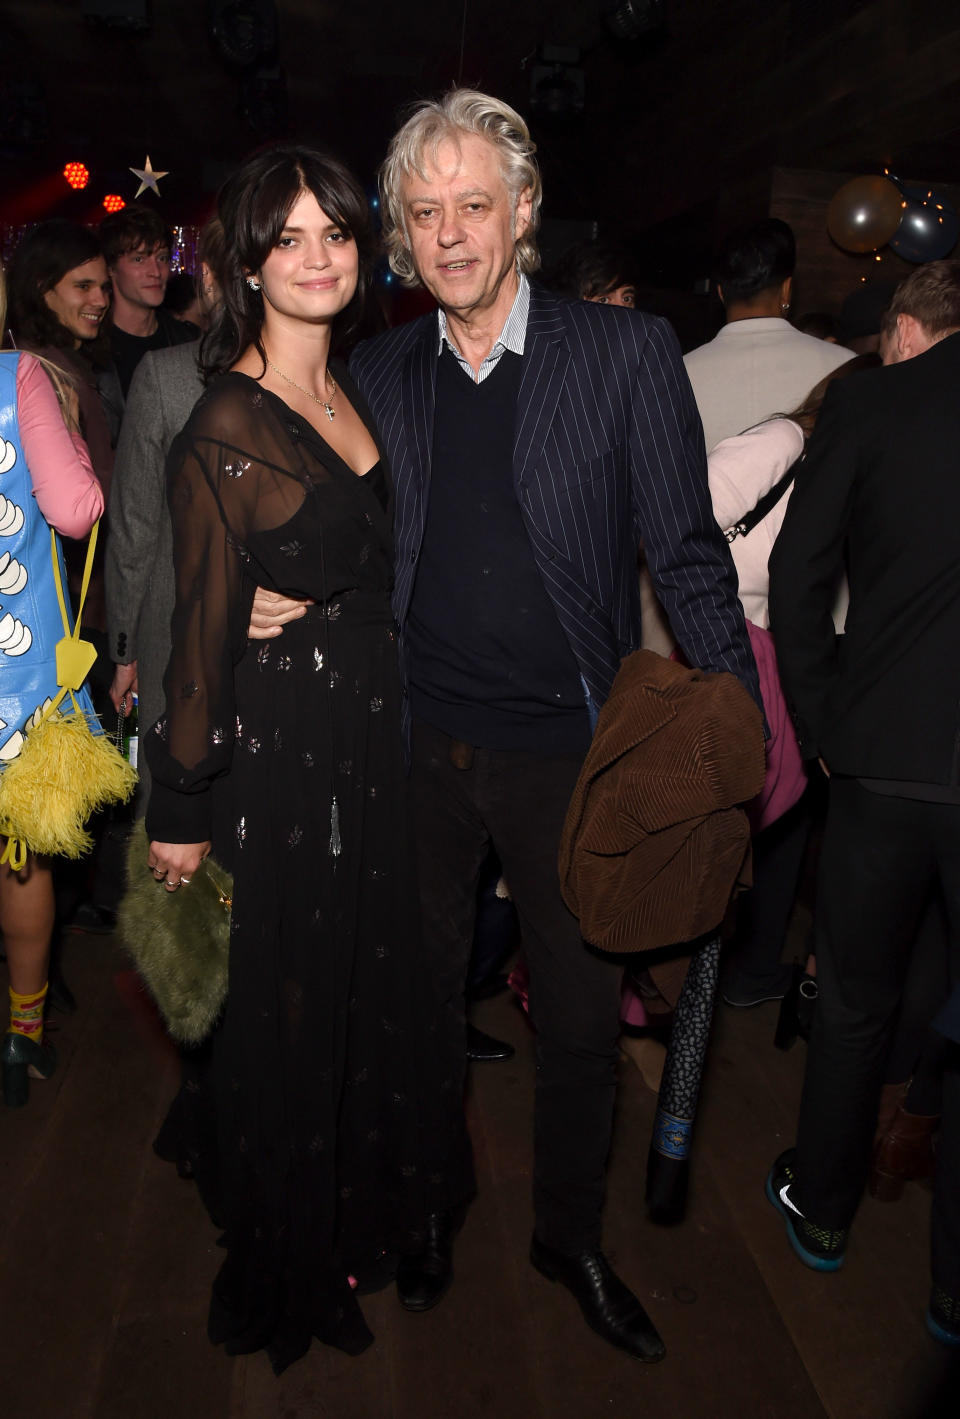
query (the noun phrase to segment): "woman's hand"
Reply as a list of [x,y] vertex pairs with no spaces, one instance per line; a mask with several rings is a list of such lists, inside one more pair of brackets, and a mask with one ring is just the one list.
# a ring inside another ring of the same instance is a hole
[[154,841],[149,844],[148,867],[158,883],[162,882],[166,891],[174,892],[181,886],[188,885],[195,871],[212,850],[210,841],[191,844],[172,844]]

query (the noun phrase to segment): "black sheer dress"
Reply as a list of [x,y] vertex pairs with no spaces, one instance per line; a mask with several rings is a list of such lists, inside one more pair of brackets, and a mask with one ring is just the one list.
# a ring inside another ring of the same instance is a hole
[[[209,1335],[233,1354],[266,1347],[277,1371],[306,1351],[312,1335],[351,1353],[372,1341],[347,1276],[369,1289],[389,1279],[395,1254],[411,1244],[427,1213],[460,1203],[471,1191],[469,1158],[462,1151],[455,1178],[436,1149],[445,1126],[432,1102],[440,1097],[418,976],[416,884],[405,812],[396,634],[390,608],[392,565],[390,498],[384,463],[361,478],[284,402],[245,375],[228,374],[211,386],[172,448],[167,474],[174,527],[177,596],[164,716],[146,738],[154,785],[146,822],[150,839],[178,842],[213,839],[215,857],[234,872],[229,994],[202,1079],[191,1078],[174,1112],[189,1135],[190,1161],[228,1253],[213,1288]],[[257,584],[318,603],[271,642],[247,642],[250,606]],[[374,432],[344,367],[335,376]]]

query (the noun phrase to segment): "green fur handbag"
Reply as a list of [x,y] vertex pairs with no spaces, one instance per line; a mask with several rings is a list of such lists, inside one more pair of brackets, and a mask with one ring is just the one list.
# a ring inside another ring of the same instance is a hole
[[148,844],[143,818],[134,825],[127,852],[127,890],[118,910],[118,927],[123,941],[164,1020],[170,1035],[181,1045],[194,1046],[203,1041],[219,1018],[227,992],[230,920],[234,879],[208,857],[193,874],[189,885],[168,893],[147,870]]

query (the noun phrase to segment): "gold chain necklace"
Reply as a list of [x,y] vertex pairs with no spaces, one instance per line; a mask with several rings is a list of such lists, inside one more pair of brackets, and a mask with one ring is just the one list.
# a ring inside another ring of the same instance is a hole
[[322,407],[328,419],[332,422],[335,417],[335,412],[330,401],[336,396],[338,387],[334,376],[327,370],[326,375],[332,386],[329,400],[319,397],[298,383],[282,371],[267,358],[267,366],[286,382],[306,395]]

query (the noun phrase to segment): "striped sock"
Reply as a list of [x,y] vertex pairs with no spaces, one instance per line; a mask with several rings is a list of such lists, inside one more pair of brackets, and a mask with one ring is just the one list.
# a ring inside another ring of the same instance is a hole
[[39,992],[26,995],[18,994],[11,987],[9,991],[10,1003],[10,1032],[24,1035],[39,1045],[43,1037],[43,1012],[48,986],[46,982]]

